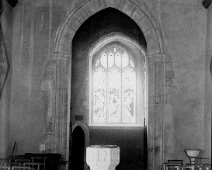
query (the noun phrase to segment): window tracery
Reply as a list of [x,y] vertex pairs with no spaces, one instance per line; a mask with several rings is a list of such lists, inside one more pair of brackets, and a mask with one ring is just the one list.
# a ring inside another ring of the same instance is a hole
[[119,46],[115,45],[111,45],[101,50],[93,57],[92,66],[92,101],[91,108],[92,106],[91,119],[91,124],[102,125],[112,125],[137,124],[136,104],[137,105],[136,97],[137,91],[136,83],[137,85],[136,63],[133,56],[125,49]]

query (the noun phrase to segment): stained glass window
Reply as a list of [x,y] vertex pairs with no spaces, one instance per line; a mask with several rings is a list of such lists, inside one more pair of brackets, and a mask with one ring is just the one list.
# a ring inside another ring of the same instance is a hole
[[92,99],[91,105],[92,109],[91,116],[91,123],[94,124],[112,125],[135,124],[137,120],[136,107],[136,96],[137,92],[136,85],[136,63],[133,56],[129,53],[124,48],[117,45],[112,45],[101,50],[93,57],[92,66]]

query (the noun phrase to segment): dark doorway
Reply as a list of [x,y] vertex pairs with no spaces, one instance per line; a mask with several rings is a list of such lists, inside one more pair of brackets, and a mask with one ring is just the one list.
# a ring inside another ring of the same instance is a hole
[[71,156],[71,169],[74,170],[84,170],[84,161],[85,145],[85,135],[82,129],[78,126],[73,130],[72,137],[72,148],[71,153],[72,151]]

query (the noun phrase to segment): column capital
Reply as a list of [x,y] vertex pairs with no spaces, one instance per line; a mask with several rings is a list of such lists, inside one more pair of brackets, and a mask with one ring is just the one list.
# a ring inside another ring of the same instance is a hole
[[71,59],[72,55],[67,53],[58,52],[54,52],[52,59],[54,61],[64,61],[69,62]]
[[166,58],[166,55],[162,53],[157,53],[159,54],[147,55],[146,59],[147,57],[147,63],[150,65],[156,62],[165,62]]

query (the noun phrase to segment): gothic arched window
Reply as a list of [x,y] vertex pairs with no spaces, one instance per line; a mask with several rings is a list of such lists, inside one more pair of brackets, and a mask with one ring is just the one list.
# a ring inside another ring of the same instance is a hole
[[136,60],[135,56],[133,56],[131,52],[122,46],[118,44],[109,44],[100,49],[92,58],[90,74],[91,81],[90,96],[91,94],[90,105],[91,108],[90,113],[90,125],[105,126],[136,126],[141,124],[141,117],[138,113],[138,104],[139,106],[138,97],[139,92],[140,85],[137,84],[139,80],[138,76],[142,75],[138,72],[140,65]]

